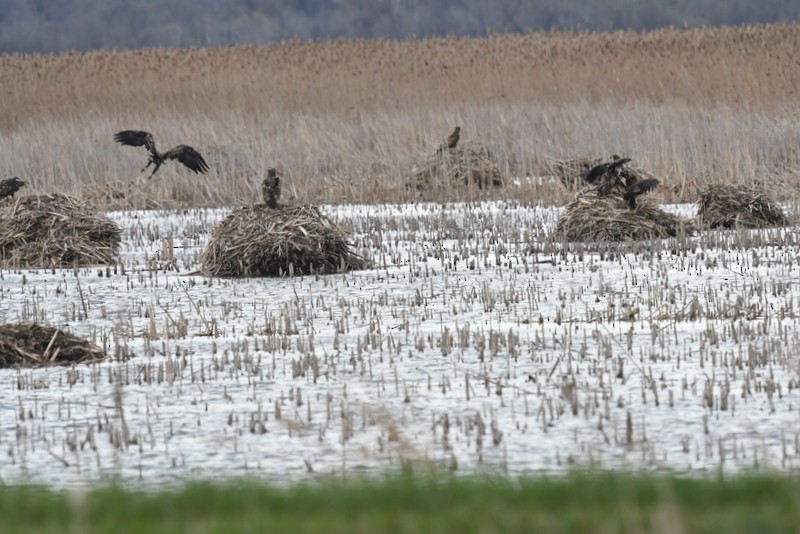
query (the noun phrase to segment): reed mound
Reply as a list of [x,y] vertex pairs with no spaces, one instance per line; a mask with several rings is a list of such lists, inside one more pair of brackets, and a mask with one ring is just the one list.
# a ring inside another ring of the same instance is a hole
[[202,274],[227,278],[301,275],[306,274],[328,274],[368,268],[369,262],[351,251],[346,232],[321,213],[317,206],[310,205],[272,209],[263,204],[238,207],[215,229],[202,256]]
[[630,210],[621,198],[615,195],[598,195],[593,189],[581,193],[567,206],[566,210],[557,222],[554,232],[556,238],[572,242],[612,242],[669,238],[692,229],[690,223],[662,210],[658,206],[642,201],[634,210]]
[[33,322],[19,324],[0,324],[0,368],[19,367],[35,367],[64,364],[92,363],[105,360],[107,356],[99,347],[83,339],[79,338],[60,329],[48,326],[43,326]]
[[698,219],[703,226],[711,228],[730,228],[734,227],[751,228],[760,228],[785,225],[789,222],[777,202],[766,193],[763,188],[740,185],[713,184],[708,186],[700,192],[697,202],[698,208]]
[[112,263],[120,245],[121,229],[112,221],[81,200],[60,194],[24,196],[0,209],[0,266],[7,267],[25,266],[30,267],[65,267]]
[[422,191],[437,186],[454,184],[462,182],[466,185],[476,185],[480,190],[492,186],[498,188],[503,186],[504,182],[495,157],[487,147],[474,144],[465,144],[454,148],[437,152],[430,156],[426,162],[412,170],[411,182],[416,189]]

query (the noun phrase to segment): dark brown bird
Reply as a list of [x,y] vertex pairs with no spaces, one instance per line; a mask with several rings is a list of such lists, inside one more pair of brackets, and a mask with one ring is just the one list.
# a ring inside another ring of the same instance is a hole
[[636,208],[636,198],[653,190],[659,185],[659,180],[653,178],[649,179],[639,180],[627,186],[624,191],[622,197],[627,202],[630,209],[633,210]]
[[5,199],[3,198],[9,197],[13,198],[15,193],[23,186],[27,183],[23,181],[16,177],[12,177],[7,179],[0,181],[0,199]]
[[150,154],[148,162],[141,172],[144,172],[151,164],[155,166],[148,178],[151,178],[165,161],[169,159],[176,159],[195,173],[204,173],[208,171],[208,166],[202,155],[193,148],[186,145],[179,145],[163,153],[158,152],[153,138],[150,133],[143,131],[121,131],[114,135],[114,140],[121,144],[135,147],[144,146]]
[[448,136],[445,142],[441,145],[437,151],[437,153],[447,150],[455,148],[460,138],[460,126],[456,126],[452,133]]
[[609,175],[613,176],[618,176],[623,166],[632,160],[629,158],[619,158],[619,156],[614,155],[611,162],[602,163],[592,168],[586,175],[585,180],[590,183],[602,182],[603,178]]
[[279,176],[278,176],[275,168],[269,168],[267,171],[267,176],[262,183],[262,194],[264,202],[267,206],[274,209],[278,207],[278,200],[281,194],[281,181]]

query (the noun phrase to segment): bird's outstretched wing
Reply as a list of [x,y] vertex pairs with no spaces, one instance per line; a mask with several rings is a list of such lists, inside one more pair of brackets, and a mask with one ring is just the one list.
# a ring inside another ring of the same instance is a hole
[[114,137],[115,141],[121,144],[135,147],[144,146],[153,156],[157,155],[157,152],[154,140],[152,136],[149,132],[143,131],[126,130],[118,132]]
[[207,172],[209,168],[202,155],[193,148],[186,145],[179,145],[164,153],[164,159],[176,159],[188,168],[196,173],[203,173]]
[[636,205],[636,197],[647,193],[656,188],[659,184],[659,180],[653,178],[649,179],[639,180],[626,188],[623,194],[623,199],[626,200],[630,208],[634,209]]
[[608,166],[607,171],[611,172],[617,169],[630,162],[632,160],[629,158],[621,158],[611,162]]
[[585,181],[592,184],[598,181],[604,176],[608,169],[608,163],[602,163],[590,169],[590,170],[585,176]]

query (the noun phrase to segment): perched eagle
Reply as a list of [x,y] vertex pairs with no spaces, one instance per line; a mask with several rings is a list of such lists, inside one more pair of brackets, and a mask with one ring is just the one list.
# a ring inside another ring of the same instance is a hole
[[7,179],[0,181],[0,199],[5,199],[3,198],[9,197],[13,198],[15,193],[23,186],[27,183],[23,181],[16,177],[12,177]]
[[264,202],[267,206],[274,209],[278,207],[278,200],[281,194],[281,181],[279,176],[278,176],[275,168],[269,168],[267,171],[267,176],[262,183],[262,194]]
[[118,132],[114,137],[114,140],[121,144],[129,146],[144,146],[150,153],[149,159],[147,164],[142,170],[143,173],[152,163],[155,166],[148,178],[152,177],[166,160],[171,159],[176,159],[188,168],[196,173],[204,173],[208,171],[208,166],[202,155],[193,148],[186,145],[179,145],[163,153],[158,152],[153,138],[150,132],[127,130]]
[[460,138],[460,126],[456,126],[452,133],[448,136],[445,142],[441,145],[437,151],[437,153],[443,152],[447,150],[455,148]]
[[586,181],[592,184],[597,182],[601,182],[600,186],[602,187],[603,179],[608,176],[612,178],[618,177],[621,171],[623,166],[630,162],[631,158],[621,158],[618,156],[614,155],[611,162],[602,163],[592,168],[587,174],[585,178]]

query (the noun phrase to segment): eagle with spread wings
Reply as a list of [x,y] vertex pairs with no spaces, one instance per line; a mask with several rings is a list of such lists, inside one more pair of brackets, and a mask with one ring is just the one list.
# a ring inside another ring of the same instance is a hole
[[183,145],[179,145],[167,151],[162,153],[157,150],[153,137],[149,132],[132,130],[119,131],[114,137],[114,140],[123,145],[138,147],[143,146],[147,149],[150,155],[147,165],[140,172],[144,172],[151,164],[155,167],[147,179],[151,178],[159,169],[164,162],[171,159],[177,160],[195,173],[203,173],[207,172],[209,168],[206,162],[200,153],[191,146]]

